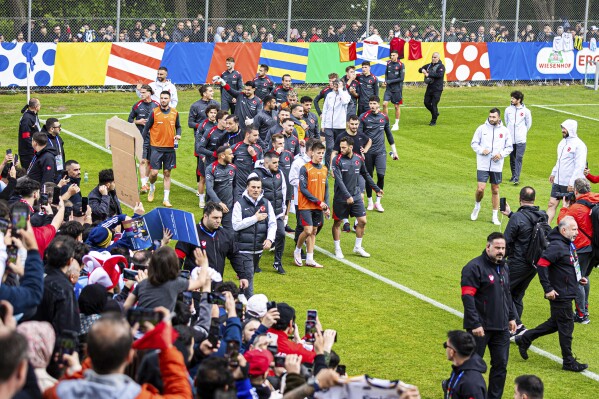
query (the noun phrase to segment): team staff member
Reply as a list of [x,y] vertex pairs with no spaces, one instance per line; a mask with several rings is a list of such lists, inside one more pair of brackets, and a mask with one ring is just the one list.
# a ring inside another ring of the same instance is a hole
[[345,68],[346,75],[342,79],[342,80],[351,96],[351,99],[347,109],[347,116],[356,115],[357,110],[357,106],[360,95],[360,84],[356,77],[356,71],[355,66],[349,66]]
[[539,280],[543,288],[545,298],[549,300],[550,306],[550,319],[533,329],[528,330],[515,338],[515,342],[523,359],[528,359],[527,351],[534,340],[542,336],[558,332],[563,361],[562,370],[580,372],[588,368],[588,364],[580,364],[574,357],[571,350],[572,336],[574,329],[572,303],[578,291],[578,286],[587,284],[587,280],[581,273],[578,256],[574,242],[579,232],[575,219],[571,216],[566,216],[559,223],[557,227],[552,230],[548,237],[550,243],[537,264],[538,268]]
[[490,180],[492,191],[492,222],[496,225],[502,225],[498,218],[499,202],[499,187],[502,181],[502,172],[504,160],[512,151],[511,135],[505,126],[501,124],[500,111],[496,108],[489,110],[489,115],[486,122],[478,127],[473,136],[471,143],[471,147],[477,155],[477,189],[475,193],[475,205],[471,215],[471,220],[477,220],[487,182]]
[[[158,102],[152,99],[152,95],[154,94],[152,87],[149,85],[142,85],[139,89],[141,97],[141,100],[134,104],[128,118],[128,123],[134,123],[142,136],[143,140],[143,132],[145,125],[154,109],[159,106]],[[149,178],[149,162],[143,158],[140,163],[139,170],[141,182],[141,193],[144,194],[148,192],[149,188],[148,182]]]
[[233,154],[231,148],[227,146],[220,146],[216,151],[218,160],[207,166],[206,171],[206,190],[209,200],[219,205],[222,211],[222,226],[228,229],[232,229],[232,210],[234,203],[234,193],[237,177],[237,167],[232,164],[233,158]]
[[424,80],[427,86],[424,98],[424,104],[431,114],[431,120],[429,124],[431,126],[435,126],[439,115],[438,108],[438,104],[440,101],[443,90],[443,79],[445,72],[445,67],[440,60],[440,54],[436,51],[432,55],[431,63],[425,65],[417,70],[425,76]]
[[329,81],[328,85],[319,92],[314,99],[314,106],[318,115],[323,115],[319,105],[320,100],[324,100],[328,94],[333,90],[334,85],[339,78],[338,73],[330,73],[328,76]]
[[236,100],[234,113],[239,119],[239,120],[244,122],[246,126],[251,126],[253,123],[253,118],[263,109],[262,100],[255,95],[256,87],[253,81],[246,81],[242,92],[234,89],[221,78],[215,76],[212,81],[222,86],[229,95]]
[[370,73],[370,61],[365,61],[361,63],[362,70],[362,74],[357,75],[356,79],[359,85],[358,110],[358,115],[361,115],[369,110],[369,106],[370,98],[374,96],[379,97],[379,83],[377,77]]
[[33,135],[41,130],[38,114],[41,108],[41,102],[36,98],[31,98],[26,108],[20,112],[24,113],[21,117],[19,124],[18,149],[18,153],[21,165],[24,169],[28,169],[31,162],[34,156],[34,151],[32,145],[32,139]]
[[274,87],[274,83],[267,75],[269,68],[266,64],[261,64],[259,68],[258,74],[253,80],[256,87],[256,91],[255,94],[265,103],[265,96],[270,96],[272,92]]
[[[242,77],[240,72],[234,69],[235,63],[235,59],[232,57],[228,57],[226,60],[226,70],[219,76],[223,79],[235,90],[241,91],[243,87],[243,82]],[[235,109],[235,105],[237,100],[233,97],[225,90],[223,85],[221,88],[221,108],[223,111],[227,111],[231,110],[231,113],[234,113]]]
[[350,101],[351,97],[345,86],[340,80],[336,80],[333,84],[333,90],[328,93],[325,99],[321,121],[322,129],[324,130],[326,143],[325,163],[329,168],[331,154],[336,138],[345,132],[347,117],[347,107]]
[[330,217],[328,182],[327,176],[329,170],[322,163],[325,152],[325,147],[321,142],[315,142],[311,149],[311,161],[300,168],[299,173],[298,207],[299,211],[299,217],[303,230],[298,238],[296,247],[294,251],[294,260],[297,266],[302,266],[301,249],[305,241],[306,244],[306,266],[320,268],[324,267],[314,260],[314,254],[315,240],[318,228],[322,226],[323,222],[323,216]]
[[395,122],[391,130],[399,130],[400,110],[400,104],[402,104],[402,93],[405,74],[405,66],[402,62],[398,60],[398,51],[393,49],[390,53],[390,60],[387,62],[385,74],[385,80],[381,85],[386,88],[384,95],[384,99],[383,106],[385,114],[389,115],[388,110],[388,103],[390,102],[394,105],[395,111]]
[[510,180],[515,186],[519,184],[523,158],[526,148],[527,134],[532,125],[532,118],[530,110],[523,104],[524,94],[518,90],[511,93],[511,105],[506,108],[504,115],[506,128],[508,128],[512,139],[513,146],[513,150],[510,156],[510,167],[512,176]]
[[[42,130],[47,135],[48,139],[48,145],[56,150],[56,155],[55,159],[56,163],[56,171],[60,174],[65,168],[66,157],[64,147],[64,141],[60,135],[61,129],[61,124],[57,118],[48,118]],[[57,178],[61,178],[59,174]]]
[[147,160],[149,153],[150,166],[151,168],[149,180],[150,184],[150,189],[148,193],[148,202],[154,201],[155,185],[159,171],[163,170],[164,192],[163,206],[171,208],[172,206],[169,200],[171,177],[171,170],[176,167],[176,160],[175,143],[181,139],[181,128],[178,111],[170,106],[171,99],[169,91],[163,91],[160,95],[160,107],[154,109],[144,129],[143,135],[144,139],[144,149],[142,158]]
[[[177,90],[174,84],[167,78],[168,74],[168,70],[165,66],[160,66],[157,71],[157,79],[149,84],[152,90],[152,98],[155,102],[160,103],[160,99],[161,93],[165,91],[169,92],[170,96],[170,101],[169,106],[174,109],[178,103],[178,97]],[[137,84],[136,91],[137,96],[141,98],[141,92],[142,84],[141,82]]]
[[[365,157],[366,165],[369,174],[372,176],[376,168],[377,178],[377,186],[384,190],[384,180],[386,169],[386,158],[385,135],[391,147],[392,151],[392,157],[395,161],[399,159],[396,148],[393,135],[390,128],[389,119],[386,114],[380,112],[380,97],[373,96],[369,100],[369,104],[370,110],[360,116],[360,122],[358,132],[363,133],[372,140],[372,144]],[[375,209],[379,212],[385,212],[380,201],[381,197],[377,197],[375,205],[373,202],[371,189],[367,184],[366,189],[368,200],[368,205],[367,210],[371,210]]]
[[487,399],[487,393],[486,384],[483,375],[487,370],[487,366],[485,362],[476,352],[476,342],[473,336],[466,332],[459,330],[448,331],[446,342],[443,343],[446,353],[447,359],[452,362],[452,372],[449,379],[443,381],[442,385],[444,392],[444,398],[461,399]]
[[569,119],[562,123],[561,128],[563,138],[558,145],[557,150],[557,161],[548,180],[552,185],[551,196],[549,202],[547,212],[550,224],[552,221],[561,198],[558,198],[558,193],[573,192],[574,188],[574,181],[578,178],[584,177],[584,172],[587,159],[587,148],[585,144],[577,135],[577,121]]
[[205,112],[206,118],[200,123],[198,128],[194,131],[194,155],[197,159],[196,176],[198,187],[196,194],[199,198],[199,207],[202,208],[205,206],[205,196],[204,192],[205,188],[205,167],[204,156],[200,154],[200,145],[203,135],[211,131],[217,124],[216,118],[219,108],[219,104],[212,104],[205,108]]
[[498,399],[502,397],[506,378],[509,353],[510,333],[516,331],[515,314],[510,292],[509,272],[504,260],[506,245],[503,234],[495,232],[488,235],[486,248],[480,256],[473,259],[462,269],[461,285],[464,310],[464,329],[470,332],[474,335],[477,345],[477,352],[480,357],[484,357],[485,349],[489,347],[491,358],[491,368],[489,376],[488,394],[487,399]]
[[365,166],[364,159],[360,156],[353,152],[354,141],[351,137],[347,136],[340,139],[340,153],[331,163],[335,179],[334,190],[333,215],[334,221],[332,228],[332,232],[335,248],[335,256],[340,259],[344,258],[341,248],[340,241],[340,229],[342,221],[351,216],[357,218],[356,234],[356,238],[353,252],[363,257],[370,257],[370,254],[362,247],[362,243],[366,222],[366,212],[362,196],[362,191],[360,183],[361,176],[366,182],[377,194],[377,196],[382,196],[383,192],[374,182],[372,178],[368,173]]
[[36,181],[43,185],[48,182],[54,183],[56,176],[56,150],[48,145],[48,138],[46,134],[42,132],[38,132],[33,135],[32,141],[32,145],[36,153],[31,162],[27,171],[28,178]]
[[192,104],[190,107],[188,118],[188,127],[192,129],[195,133],[200,126],[201,122],[205,120],[207,117],[206,111],[208,107],[212,105],[216,106],[217,112],[220,108],[220,107],[217,101],[213,99],[214,95],[214,90],[212,86],[206,84],[199,87],[199,91],[201,98]]

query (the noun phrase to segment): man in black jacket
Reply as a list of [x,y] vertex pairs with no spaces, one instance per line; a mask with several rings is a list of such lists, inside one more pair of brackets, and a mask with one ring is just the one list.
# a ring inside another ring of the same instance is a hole
[[507,371],[507,364],[509,355],[510,333],[516,331],[515,314],[509,287],[509,272],[504,260],[505,248],[505,239],[502,233],[495,232],[488,235],[486,248],[482,255],[470,261],[462,270],[461,286],[464,309],[464,328],[475,336],[478,356],[483,357],[488,345],[491,357],[491,368],[489,376],[488,399],[502,398]]
[[545,298],[550,301],[550,317],[547,321],[515,338],[520,354],[524,360],[528,359],[527,350],[534,340],[542,336],[558,332],[563,361],[563,369],[569,371],[580,372],[588,368],[588,364],[581,364],[574,358],[571,348],[574,326],[572,304],[578,290],[578,286],[587,284],[587,279],[582,276],[575,247],[573,243],[578,233],[578,227],[574,217],[566,216],[559,223],[558,227],[552,230],[548,237],[550,243],[537,264],[538,268],[539,278],[545,294]]
[[443,381],[442,385],[444,392],[444,397],[459,398],[486,399],[487,391],[485,381],[483,375],[487,370],[487,366],[485,362],[476,352],[476,342],[473,336],[466,332],[459,330],[448,331],[448,339],[442,344],[446,351],[447,360],[452,361],[452,372],[449,379]]
[[501,212],[509,217],[509,221],[504,232],[506,243],[506,250],[507,262],[509,266],[510,288],[513,302],[516,312],[517,334],[523,333],[526,329],[521,320],[523,309],[523,298],[530,283],[537,273],[536,266],[527,261],[526,257],[534,228],[537,222],[542,221],[547,221],[547,214],[543,211],[539,210],[539,207],[534,205],[536,194],[534,188],[528,186],[521,189],[519,198],[520,204],[520,208],[515,212],[511,212],[510,206],[506,204],[506,210]]
[[42,130],[47,135],[48,139],[48,146],[55,149],[56,153],[56,168],[57,172],[62,172],[65,167],[65,159],[64,141],[60,136],[61,128],[61,124],[57,118],[48,118]]
[[38,132],[33,135],[32,141],[32,145],[36,153],[31,162],[27,171],[27,174],[30,179],[37,181],[42,185],[48,182],[54,182],[55,180],[57,164],[56,158],[57,154],[56,150],[48,145],[48,136],[42,132]]
[[99,171],[99,183],[88,195],[88,205],[92,211],[92,221],[103,221],[115,215],[123,214],[121,207],[116,191],[113,170],[111,169]]
[[34,154],[34,150],[32,146],[32,136],[37,132],[41,131],[41,127],[39,122],[38,113],[41,107],[40,101],[36,98],[31,98],[26,107],[21,111],[23,114],[20,120],[19,126],[18,149],[18,153],[22,167],[27,169],[33,158]]
[[431,63],[425,65],[418,70],[425,76],[425,83],[427,83],[427,87],[424,98],[424,104],[431,114],[432,119],[429,125],[431,126],[435,126],[439,114],[437,106],[440,101],[443,89],[443,77],[445,73],[445,68],[440,59],[440,54],[437,52],[433,52]]

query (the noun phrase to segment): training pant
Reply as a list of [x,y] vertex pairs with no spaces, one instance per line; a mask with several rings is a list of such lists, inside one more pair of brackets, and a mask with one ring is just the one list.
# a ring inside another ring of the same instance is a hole
[[487,345],[489,349],[491,358],[491,367],[489,377],[487,399],[502,399],[507,372],[507,365],[509,356],[510,340],[510,334],[507,329],[500,331],[494,331],[484,330],[484,337],[475,337],[477,345],[477,353],[483,358]]

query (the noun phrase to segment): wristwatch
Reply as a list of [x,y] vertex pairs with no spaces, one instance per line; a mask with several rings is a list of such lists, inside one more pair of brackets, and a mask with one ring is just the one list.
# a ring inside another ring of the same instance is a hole
[[316,377],[312,376],[308,378],[307,383],[308,385],[312,387],[315,393],[321,391],[321,389],[319,385],[319,383]]

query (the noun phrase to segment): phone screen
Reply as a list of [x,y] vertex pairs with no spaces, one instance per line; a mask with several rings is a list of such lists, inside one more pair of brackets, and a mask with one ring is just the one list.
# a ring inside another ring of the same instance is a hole
[[84,215],[87,211],[88,203],[88,197],[82,197],[82,212]]
[[11,216],[11,220],[13,228],[13,230],[23,229],[27,229],[27,221],[29,214],[28,208],[18,206],[14,206]]
[[60,187],[54,187],[53,194],[52,203],[53,205],[57,205],[60,203],[61,189]]

